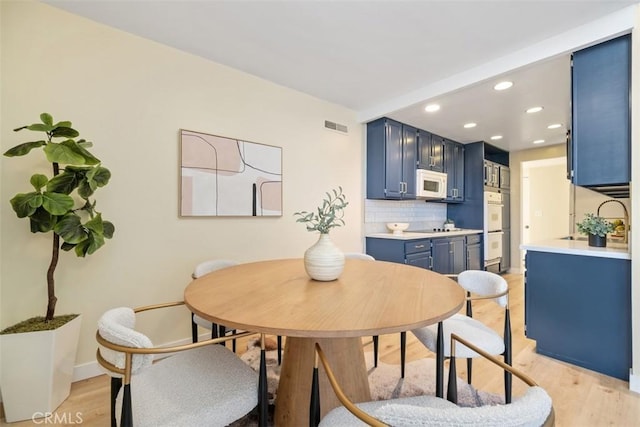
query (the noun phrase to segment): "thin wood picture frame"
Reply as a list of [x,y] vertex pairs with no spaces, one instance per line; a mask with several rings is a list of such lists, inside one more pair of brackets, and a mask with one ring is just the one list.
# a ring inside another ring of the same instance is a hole
[[180,134],[180,197],[179,216],[184,217],[253,216],[282,216],[282,148],[238,139],[181,129]]

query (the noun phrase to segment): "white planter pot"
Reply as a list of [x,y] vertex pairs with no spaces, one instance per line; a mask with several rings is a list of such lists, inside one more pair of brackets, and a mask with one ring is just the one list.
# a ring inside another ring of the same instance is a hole
[[69,396],[80,332],[81,316],[77,317],[56,330],[14,334],[0,335],[0,387],[7,422],[26,420],[36,417],[43,417],[47,412],[52,413]]
[[315,244],[305,251],[304,258],[304,263],[307,274],[314,280],[323,281],[330,281],[335,280],[339,277],[343,270],[345,262],[345,258],[343,252],[337,247],[333,243],[330,239],[328,234],[321,234],[318,240]]

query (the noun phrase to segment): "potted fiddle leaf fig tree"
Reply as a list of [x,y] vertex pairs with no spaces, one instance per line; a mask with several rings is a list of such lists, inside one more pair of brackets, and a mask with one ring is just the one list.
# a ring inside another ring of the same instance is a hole
[[[49,176],[36,170],[29,178],[32,190],[14,195],[9,201],[18,218],[28,218],[31,233],[47,233],[51,235],[52,243],[51,259],[46,274],[47,302],[45,315],[29,319],[0,331],[1,359],[0,386],[2,390],[6,418],[8,422],[32,418],[37,413],[51,413],[68,396],[79,335],[80,315],[54,316],[57,301],[54,274],[59,261],[60,250],[73,252],[79,257],[91,255],[105,244],[105,240],[112,237],[115,229],[112,223],[103,219],[102,214],[96,209],[95,192],[109,182],[111,174],[89,150],[93,143],[79,137],[79,132],[73,128],[70,121],[55,122],[49,113],[41,113],[39,123],[18,127],[15,131],[29,130],[40,134],[6,151],[4,155],[8,157],[20,157],[36,151],[43,153],[52,168]],[[56,339],[72,343],[69,349],[56,343]],[[55,355],[50,352],[60,350],[62,354]],[[69,366],[59,366],[64,361]],[[35,394],[34,389],[41,390]]]

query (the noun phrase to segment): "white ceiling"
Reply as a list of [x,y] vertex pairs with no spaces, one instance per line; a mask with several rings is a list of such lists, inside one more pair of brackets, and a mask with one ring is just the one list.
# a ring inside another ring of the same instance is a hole
[[[532,140],[544,139],[546,145],[562,143],[570,117],[569,54],[572,50],[626,31],[632,26],[635,0],[509,1],[301,1],[238,1],[44,0],[50,4],[105,24],[209,59],[354,110],[362,122],[387,116],[461,142],[484,140],[497,133],[504,138],[490,143],[511,151],[534,147]],[[501,73],[514,82],[514,87],[502,93],[491,89]],[[438,113],[428,115],[422,110],[429,101],[437,101],[442,107]],[[524,113],[525,109],[535,105],[543,106],[545,110],[534,115]],[[561,123],[563,128],[553,131],[546,129],[550,123]],[[478,123],[477,128],[465,129],[461,125],[471,121]]]

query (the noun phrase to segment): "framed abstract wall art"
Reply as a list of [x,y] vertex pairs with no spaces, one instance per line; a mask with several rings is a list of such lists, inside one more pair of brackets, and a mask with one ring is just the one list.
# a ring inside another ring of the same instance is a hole
[[282,148],[258,143],[186,130],[180,130],[180,148],[181,152],[180,163],[181,174],[180,197],[180,216],[190,217],[195,216],[282,216]]

